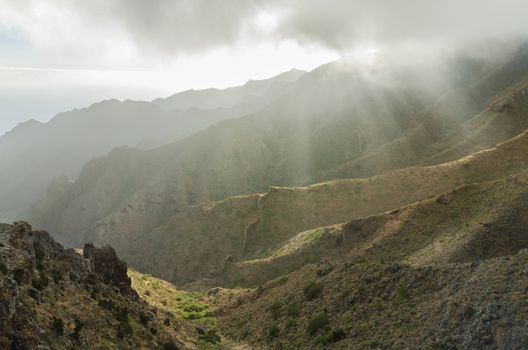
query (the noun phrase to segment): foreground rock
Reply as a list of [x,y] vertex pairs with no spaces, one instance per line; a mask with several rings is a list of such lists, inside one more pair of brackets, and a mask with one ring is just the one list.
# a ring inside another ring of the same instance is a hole
[[126,264],[118,258],[111,247],[97,248],[90,244],[86,245],[83,256],[71,249],[66,250],[54,241],[46,231],[33,231],[28,223],[18,222],[13,225],[0,224],[0,349],[80,349],[111,348],[128,349],[147,348],[186,349],[186,328],[177,320],[166,322],[166,318],[174,318],[173,315],[163,313],[147,305],[132,288]]

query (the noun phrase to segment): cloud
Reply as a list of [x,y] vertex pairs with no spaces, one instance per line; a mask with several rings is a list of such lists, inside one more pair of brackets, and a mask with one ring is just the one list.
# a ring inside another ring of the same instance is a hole
[[38,49],[44,52],[50,62],[66,60],[88,64],[101,61],[136,63],[149,56],[158,58],[201,53],[223,47],[250,46],[264,42],[278,43],[289,39],[310,47],[314,45],[342,52],[367,44],[389,45],[415,43],[451,44],[486,37],[501,38],[528,33],[528,23],[524,16],[528,11],[528,2],[524,0],[282,0],[161,0],[154,1],[135,0],[0,0],[0,28],[20,31]]
[[524,0],[397,0],[370,0],[366,1],[352,0],[329,0],[321,1],[298,0],[289,2],[281,23],[276,32],[278,36],[310,43],[316,42],[321,45],[339,50],[345,50],[358,44],[371,43],[390,45],[394,44],[417,43],[452,44],[474,39],[491,38],[504,38],[528,33],[528,22],[524,16],[528,11],[528,2]]

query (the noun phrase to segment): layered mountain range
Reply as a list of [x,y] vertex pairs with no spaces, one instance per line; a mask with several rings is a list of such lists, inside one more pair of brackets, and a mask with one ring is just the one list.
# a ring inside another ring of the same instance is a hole
[[[383,60],[371,66],[358,66],[344,59],[320,67],[310,72],[291,71],[272,79],[225,90],[188,91],[151,102],[107,102],[52,119],[78,125],[77,115],[102,107],[97,115],[109,120],[105,105],[115,105],[137,114],[137,135],[126,140],[97,134],[110,142],[85,164],[76,154],[78,177],[54,176],[41,170],[46,177],[39,185],[50,183],[44,195],[33,203],[29,217],[33,225],[49,230],[60,243],[77,248],[88,242],[111,245],[129,265],[188,290],[209,290],[209,302],[222,333],[252,348],[328,348],[521,349],[528,344],[527,270],[528,110],[528,47],[525,43],[512,50],[498,46],[495,55],[480,55],[472,51],[458,51],[429,62]],[[153,109],[175,124],[147,122],[159,128],[152,140],[137,146],[147,132],[140,125]],[[17,133],[38,127],[31,123],[3,136],[0,142],[29,147]],[[72,150],[83,148],[82,138],[69,144]],[[30,174],[38,178],[39,167]],[[23,178],[8,177],[22,184]]]
[[[244,116],[262,108],[290,90],[293,83],[305,72],[293,70],[270,79],[257,81],[251,81],[240,87],[221,90],[187,91],[150,102],[109,100],[94,104],[89,107],[59,114],[46,123],[32,120],[22,124],[0,137],[0,180],[3,185],[0,189],[0,221],[7,221],[27,217],[32,204],[46,194],[46,189],[54,178],[61,176],[76,180],[85,162],[96,156],[103,156],[115,147],[126,145],[146,149],[175,141],[222,120]],[[177,102],[183,98],[188,104]]]

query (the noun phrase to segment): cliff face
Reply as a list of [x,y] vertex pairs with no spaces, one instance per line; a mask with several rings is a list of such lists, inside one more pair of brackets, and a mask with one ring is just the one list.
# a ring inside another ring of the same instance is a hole
[[[26,222],[18,222],[13,225],[0,224],[0,349],[36,349],[79,348],[83,349],[104,348],[160,348],[168,343],[186,349],[185,326],[177,331],[170,325],[174,315],[159,313],[144,302],[132,288],[126,264],[117,257],[114,250],[109,247],[97,248],[89,244],[84,247],[84,256],[71,249],[66,250],[52,239],[46,231],[34,231]],[[173,325],[179,322],[173,319]]]

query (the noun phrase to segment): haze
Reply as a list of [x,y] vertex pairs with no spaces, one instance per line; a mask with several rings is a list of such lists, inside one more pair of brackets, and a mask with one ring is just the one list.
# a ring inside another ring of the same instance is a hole
[[158,1],[154,7],[143,1],[112,0],[108,1],[14,0],[0,0],[0,135],[20,122],[30,119],[47,120],[58,112],[84,106],[108,98],[147,100],[170,95],[178,91],[212,87],[222,88],[243,84],[246,80],[267,78],[293,68],[308,70],[342,56],[361,54],[373,48],[392,51],[404,47],[414,51],[424,47],[444,48],[476,39],[504,39],[517,36],[525,32],[528,25],[524,17],[528,6],[523,0],[459,1],[337,1],[270,0],[254,1]]

